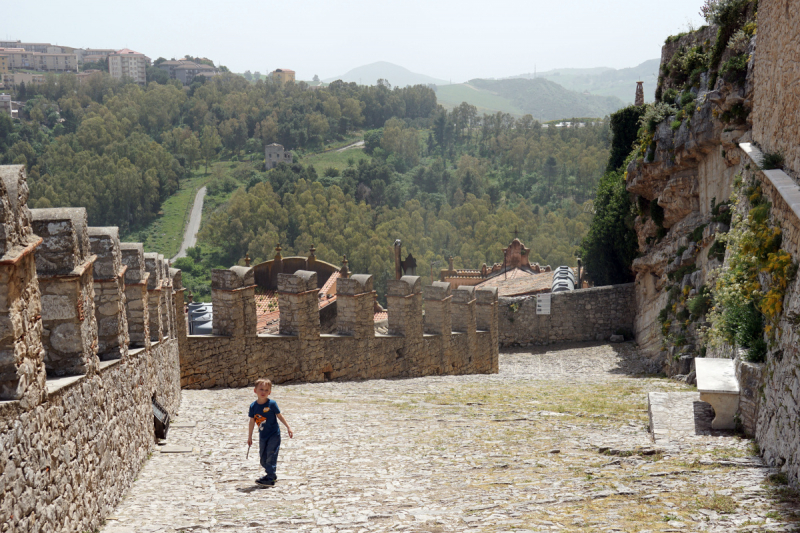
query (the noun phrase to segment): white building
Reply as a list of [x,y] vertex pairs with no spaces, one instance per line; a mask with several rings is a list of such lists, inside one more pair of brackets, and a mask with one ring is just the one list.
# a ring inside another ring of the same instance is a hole
[[119,79],[127,77],[142,85],[146,85],[146,69],[151,63],[150,58],[142,54],[129,49],[122,49],[108,56],[108,60],[109,74],[113,77]]

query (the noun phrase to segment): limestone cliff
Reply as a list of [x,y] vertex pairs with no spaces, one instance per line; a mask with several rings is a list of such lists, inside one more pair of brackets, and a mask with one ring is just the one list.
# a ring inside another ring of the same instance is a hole
[[[731,194],[731,185],[741,163],[738,143],[749,141],[751,126],[747,120],[752,104],[752,59],[748,67],[748,76],[744,83],[734,83],[717,76],[713,87],[709,87],[710,72],[695,73],[696,85],[687,82],[681,92],[677,91],[673,81],[666,75],[677,54],[710,48],[709,37],[717,32],[713,26],[665,44],[662,56],[660,92],[671,114],[656,124],[651,139],[647,136],[626,169],[627,190],[635,196],[638,213],[635,225],[641,255],[635,261],[637,314],[635,325],[637,339],[645,354],[662,366],[668,374],[689,374],[691,357],[698,355],[697,330],[703,321],[691,320],[681,305],[702,293],[710,271],[721,264],[723,256],[720,245],[714,246],[717,236],[728,231],[729,219],[727,201]],[[754,38],[748,45],[752,50]]]

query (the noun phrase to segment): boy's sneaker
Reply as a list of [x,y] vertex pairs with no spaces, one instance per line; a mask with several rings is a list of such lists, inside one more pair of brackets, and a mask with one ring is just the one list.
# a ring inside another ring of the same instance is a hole
[[275,482],[271,479],[269,478],[265,475],[258,479],[256,481],[257,484],[263,486],[274,486]]

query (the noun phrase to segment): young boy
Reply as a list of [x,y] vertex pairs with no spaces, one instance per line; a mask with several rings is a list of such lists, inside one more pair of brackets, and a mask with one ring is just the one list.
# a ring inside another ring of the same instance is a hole
[[259,447],[260,463],[267,473],[262,477],[256,480],[257,484],[265,486],[273,486],[277,478],[276,473],[277,462],[281,439],[280,429],[278,424],[278,420],[286,426],[289,437],[293,439],[293,432],[284,418],[281,414],[276,402],[270,399],[272,384],[270,380],[261,378],[256,382],[254,391],[258,399],[250,405],[249,416],[248,446],[252,446],[252,435],[255,424],[259,426]]

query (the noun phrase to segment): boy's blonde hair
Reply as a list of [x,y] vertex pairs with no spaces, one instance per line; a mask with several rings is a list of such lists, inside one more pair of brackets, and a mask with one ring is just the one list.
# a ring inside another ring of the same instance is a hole
[[267,385],[270,389],[272,388],[272,384],[271,380],[264,378],[259,378],[255,383],[254,387],[258,387],[259,385],[263,384]]

